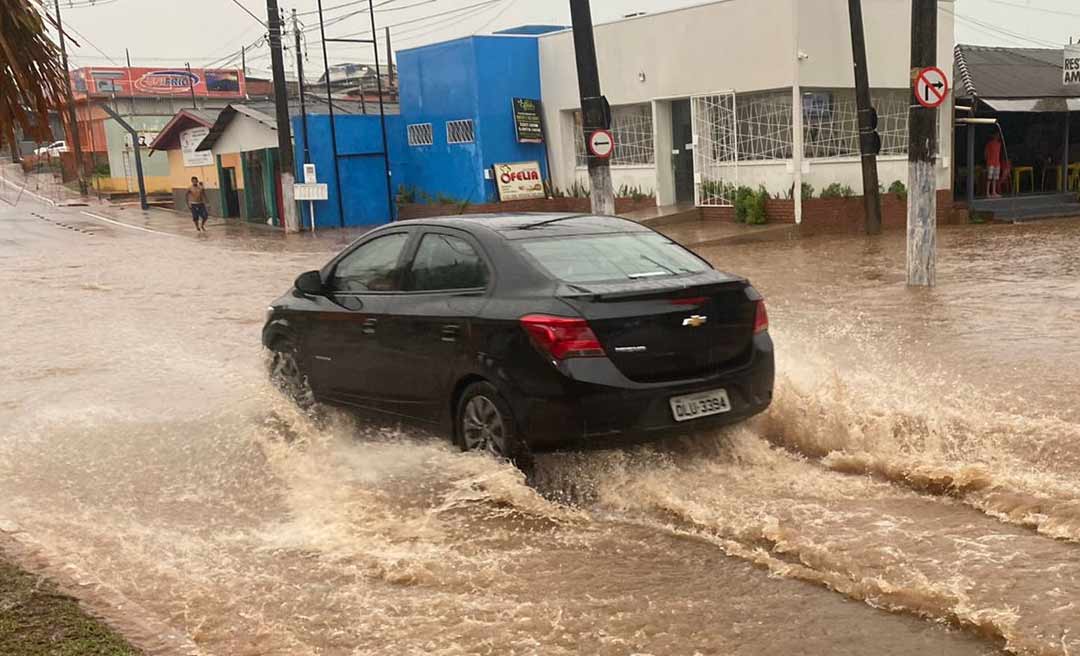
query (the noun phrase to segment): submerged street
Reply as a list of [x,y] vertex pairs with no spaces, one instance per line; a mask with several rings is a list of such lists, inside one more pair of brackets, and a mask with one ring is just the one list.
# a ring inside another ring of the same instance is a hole
[[1074,373],[1080,358],[1080,222],[946,228],[940,234],[939,288],[915,291],[905,287],[903,233],[722,246],[699,251],[719,268],[747,275],[768,300],[777,356],[777,396],[769,412],[740,427],[619,451],[542,455],[535,488],[516,470],[480,455],[459,453],[445,440],[415,428],[332,412],[326,426],[312,423],[269,385],[259,338],[266,306],[301,272],[319,267],[344,245],[333,234],[285,239],[268,231],[234,234],[212,222],[208,236],[132,229],[23,197],[17,206],[0,205],[0,300],[5,308],[0,381],[0,541],[108,609],[106,618],[149,654],[260,654],[911,654],[1080,654],[1080,383]]

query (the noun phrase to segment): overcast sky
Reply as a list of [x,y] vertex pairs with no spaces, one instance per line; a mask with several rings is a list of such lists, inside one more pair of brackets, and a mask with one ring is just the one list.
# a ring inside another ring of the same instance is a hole
[[[134,66],[176,66],[189,61],[194,68],[212,64],[239,67],[239,56],[229,59],[244,44],[254,44],[266,30],[236,3],[242,4],[254,14],[266,18],[265,0],[61,0],[64,23],[77,39],[82,34],[81,47],[72,51],[72,66],[123,65],[125,47],[130,49]],[[378,27],[393,26],[394,48],[403,48],[530,23],[569,24],[569,13],[567,0],[375,0]],[[956,0],[956,41],[990,45],[1049,47],[1080,39],[1080,3],[1075,0]],[[591,0],[595,22],[610,21],[632,12],[661,10],[701,4],[701,0]],[[327,22],[341,18],[341,22],[326,29],[330,38],[364,31],[370,25],[366,12],[348,16],[367,5],[348,0],[323,0]],[[330,44],[330,61],[371,61],[370,47]],[[317,16],[311,14],[301,17],[307,28],[315,28],[306,38],[312,68],[322,68]],[[248,61],[252,69],[268,70],[268,49],[260,44],[249,54]],[[317,0],[278,0],[285,11],[314,12]],[[814,3],[839,0],[800,0],[811,8]],[[910,2],[906,0],[863,0],[867,2]]]

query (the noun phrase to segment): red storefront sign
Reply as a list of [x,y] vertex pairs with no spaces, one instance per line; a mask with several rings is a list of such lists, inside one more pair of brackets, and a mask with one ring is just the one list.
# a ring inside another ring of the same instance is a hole
[[196,97],[227,98],[244,98],[246,82],[242,71],[235,69],[193,69],[189,71],[185,68],[145,68],[93,67],[80,69],[71,72],[75,96],[112,97],[155,97],[191,94],[193,88]]

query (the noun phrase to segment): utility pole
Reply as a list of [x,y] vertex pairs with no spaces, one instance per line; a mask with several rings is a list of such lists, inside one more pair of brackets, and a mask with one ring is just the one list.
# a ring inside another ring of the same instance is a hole
[[189,86],[192,104],[192,108],[197,110],[198,108],[196,100],[194,77],[191,71],[190,63],[185,63],[186,71],[188,76]]
[[911,29],[911,87],[909,118],[909,168],[907,234],[907,282],[909,286],[935,286],[936,280],[936,182],[934,155],[935,149],[936,110],[925,108],[916,100],[915,81],[920,69],[936,65],[937,33],[937,0],[912,0]]
[[60,12],[60,0],[55,0],[56,22],[59,35],[59,40],[63,69],[66,80],[66,94],[68,119],[71,129],[71,134],[76,160],[76,169],[80,194],[85,197],[88,192],[79,128],[76,114],[70,73],[68,67],[68,60],[66,50],[66,39]]
[[376,71],[376,75],[384,164],[386,193],[390,220],[394,221],[396,216],[391,164],[390,165],[385,109],[381,71],[374,6],[373,0],[368,0],[372,39],[371,44],[373,49]]
[[390,28],[388,25],[385,29],[386,52],[388,67],[388,80],[389,92],[393,98],[395,94],[395,74],[391,36]]
[[298,88],[300,103],[304,160],[304,164],[311,163],[309,142],[308,123],[306,108],[306,102],[304,94],[304,83],[303,54],[301,44],[301,34],[296,9],[292,9],[292,23],[295,40],[295,45],[297,64]]
[[877,166],[877,155],[880,151],[881,141],[877,129],[877,113],[872,104],[867,63],[861,0],[849,0],[849,16],[853,55],[860,144],[866,233],[870,235],[881,234],[881,206]]
[[[591,134],[598,130],[609,130],[612,123],[609,104],[601,91],[592,20],[589,0],[570,0],[571,15],[582,112],[582,122],[587,144]],[[610,168],[610,160],[596,157],[590,154],[588,160],[593,213],[601,215],[615,215],[614,191]]]
[[267,0],[268,25],[276,109],[276,116],[279,150],[280,183],[282,203],[281,212],[286,232],[299,232],[299,226],[294,199],[294,162],[290,123],[290,116],[284,67],[281,16],[279,12],[277,0]]

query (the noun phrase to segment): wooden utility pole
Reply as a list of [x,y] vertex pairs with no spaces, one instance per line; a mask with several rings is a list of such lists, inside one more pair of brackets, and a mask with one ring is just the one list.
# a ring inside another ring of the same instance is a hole
[[[570,0],[571,15],[582,112],[582,122],[587,144],[590,134],[598,130],[609,130],[611,125],[610,107],[601,92],[590,4],[588,0]],[[595,214],[615,215],[615,199],[609,159],[597,157],[588,153],[588,164],[591,191],[592,209]]]
[[910,98],[909,129],[909,169],[907,235],[907,281],[909,286],[934,286],[936,282],[936,215],[935,132],[937,111],[923,107],[916,98],[916,78],[922,69],[936,65],[937,35],[937,0],[912,0],[911,31],[911,74],[912,90]]
[[267,0],[268,25],[276,109],[276,118],[279,147],[280,182],[282,203],[281,212],[285,230],[289,232],[299,232],[300,228],[297,215],[293,189],[295,181],[289,108],[283,56],[282,23],[277,0]]
[[872,104],[868,72],[861,0],[849,0],[849,17],[852,44],[861,156],[865,218],[865,229],[867,234],[873,235],[881,233],[881,206],[876,158],[881,146],[880,136],[877,132],[877,114]]
[[59,35],[59,42],[61,53],[63,71],[65,75],[68,119],[71,130],[71,138],[76,160],[76,169],[80,194],[85,197],[88,192],[81,141],[75,107],[70,73],[68,69],[68,60],[66,50],[66,39],[60,12],[60,0],[55,1],[56,22]]

